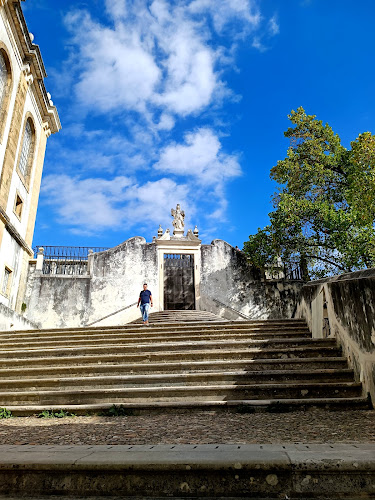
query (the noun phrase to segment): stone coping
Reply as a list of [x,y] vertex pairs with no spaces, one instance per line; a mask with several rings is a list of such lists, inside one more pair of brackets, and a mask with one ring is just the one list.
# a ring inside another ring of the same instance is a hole
[[37,445],[0,445],[0,470],[9,469],[44,469],[49,468],[60,469],[65,467],[77,469],[90,468],[105,470],[112,469],[193,470],[203,469],[218,470],[225,468],[236,470],[268,469],[291,470],[323,470],[327,472],[331,467],[335,471],[375,471],[375,443],[363,444],[237,444],[167,445],[81,445],[77,446],[65,445],[61,446]]
[[355,444],[296,444],[274,445],[270,444],[230,445],[221,444],[199,445],[148,445],[42,446],[30,445],[0,446],[0,493],[17,498],[53,495],[69,498],[91,497],[146,498],[192,498],[196,499],[221,498],[253,498],[272,499],[305,498],[320,500],[343,498],[375,498],[375,443],[359,445]]

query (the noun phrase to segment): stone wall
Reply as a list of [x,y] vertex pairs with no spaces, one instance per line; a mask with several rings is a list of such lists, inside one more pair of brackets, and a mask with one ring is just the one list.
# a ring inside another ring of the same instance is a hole
[[21,314],[16,313],[15,311],[0,303],[0,331],[23,330],[32,330],[36,329],[40,326],[32,322],[27,319]]
[[[145,238],[135,237],[114,248],[89,256],[87,275],[44,275],[35,269],[35,263],[30,269],[25,300],[28,318],[47,327],[67,327],[113,325],[122,325],[140,317],[136,304],[143,283],[146,282],[153,295],[154,311],[158,311],[161,303],[159,294],[163,293],[163,286],[159,286],[159,279],[164,280],[158,268],[158,249],[156,243],[146,243]],[[253,319],[284,318],[292,317],[299,298],[301,282],[273,281],[264,281],[257,270],[249,266],[243,253],[221,240],[216,240],[210,245],[202,245],[201,252],[199,275],[201,280],[197,290],[197,301],[200,309],[210,311],[224,318],[236,320],[249,318]],[[175,247],[168,246],[166,252],[179,252],[178,241]],[[163,253],[159,257],[163,259]]]
[[30,320],[42,323],[44,327],[67,327],[91,325],[95,326],[124,324],[139,317],[139,312],[135,305],[144,282],[147,282],[154,295],[158,293],[156,284],[157,268],[155,245],[146,243],[145,238],[135,237],[109,250],[95,254],[90,258],[89,267],[89,275],[77,276],[65,275],[44,275],[34,269],[30,270],[25,301],[27,305],[27,316]]
[[375,268],[362,271],[340,275],[328,279],[311,282],[304,285],[302,291],[302,298],[297,308],[296,317],[306,318],[313,337],[318,338],[325,336],[323,328],[325,315],[325,322],[329,324],[330,336],[334,336],[342,347],[344,353],[355,372],[357,379],[361,381],[366,392],[370,394],[373,402],[375,401]]
[[263,280],[259,270],[248,264],[245,254],[222,240],[215,240],[209,245],[202,245],[201,252],[201,308],[212,312],[230,320],[236,320],[249,318],[258,319],[292,318],[298,302],[302,283],[298,281],[276,280]]

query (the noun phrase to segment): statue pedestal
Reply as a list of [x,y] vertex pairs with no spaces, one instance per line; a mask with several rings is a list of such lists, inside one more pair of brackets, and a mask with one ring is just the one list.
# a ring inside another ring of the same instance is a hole
[[173,234],[175,237],[179,238],[183,238],[184,236],[184,229],[174,229]]

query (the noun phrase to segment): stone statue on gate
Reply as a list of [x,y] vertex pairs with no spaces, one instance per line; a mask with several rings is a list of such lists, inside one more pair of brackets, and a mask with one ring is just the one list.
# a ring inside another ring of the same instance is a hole
[[176,209],[171,208],[171,214],[174,218],[172,222],[174,229],[173,234],[176,236],[182,236],[184,232],[184,224],[185,212],[181,209],[180,204],[177,204]]

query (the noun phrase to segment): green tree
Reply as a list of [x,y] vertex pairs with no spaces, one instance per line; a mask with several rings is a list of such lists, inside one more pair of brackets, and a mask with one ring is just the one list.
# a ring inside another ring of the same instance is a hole
[[305,279],[322,277],[375,266],[375,136],[368,132],[359,135],[348,150],[342,146],[339,136],[333,132],[330,126],[321,122],[313,115],[307,115],[302,106],[288,116],[293,125],[284,134],[290,141],[287,157],[271,169],[271,177],[281,185],[273,199],[274,211],[270,213],[270,224],[253,235],[244,244],[244,250],[251,262],[261,268],[273,266],[278,256],[290,267],[297,264],[301,266]]

